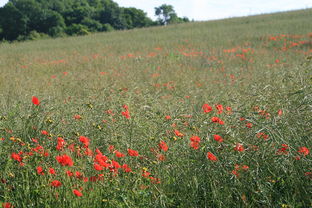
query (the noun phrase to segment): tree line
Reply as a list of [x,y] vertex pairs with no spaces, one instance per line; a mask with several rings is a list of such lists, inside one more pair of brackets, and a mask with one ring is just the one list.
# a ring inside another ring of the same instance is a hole
[[142,10],[131,7],[129,8],[121,7],[115,2],[111,0],[10,0],[7,4],[0,8],[0,41],[5,40],[10,41],[35,39],[46,36],[55,37],[78,35],[85,35],[94,32],[100,32],[116,30],[122,30],[160,25],[164,25],[189,21],[187,17],[182,18],[178,17],[171,5],[164,4],[155,8],[155,14],[159,18],[155,21],[149,18],[146,13]]

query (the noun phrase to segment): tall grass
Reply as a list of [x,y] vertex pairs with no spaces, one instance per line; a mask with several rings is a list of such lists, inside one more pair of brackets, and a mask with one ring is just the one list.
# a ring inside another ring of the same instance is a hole
[[[16,207],[312,207],[311,156],[312,138],[311,121],[311,70],[312,34],[311,9],[305,10],[215,21],[192,23],[127,31],[95,34],[87,36],[44,40],[0,45],[0,178],[0,204],[10,203]],[[97,149],[110,159],[105,160],[109,167],[95,171]],[[74,166],[62,166],[55,158],[65,154],[73,158]],[[81,142],[81,135],[90,138],[90,144],[86,145]],[[128,149],[137,150],[140,156],[129,156]],[[211,106],[213,111],[204,113],[203,104]],[[56,179],[63,184],[56,188],[50,184]],[[212,122],[212,117],[219,117],[225,124]],[[132,169],[121,168],[111,161],[116,161],[121,165],[126,164]],[[21,162],[12,158],[12,153],[20,154]],[[40,100],[39,106],[32,103],[33,95]],[[216,161],[207,157],[208,151],[217,157]],[[223,142],[215,141],[214,135],[222,136]],[[79,190],[83,196],[76,196],[72,190]],[[160,142],[165,142],[169,149],[161,148]],[[190,141],[193,136],[198,136],[199,142]],[[216,109],[216,105],[222,105],[224,110]],[[49,168],[53,168],[57,174],[50,173]],[[130,112],[130,118],[125,118],[126,112]],[[63,148],[57,149],[58,141]]]

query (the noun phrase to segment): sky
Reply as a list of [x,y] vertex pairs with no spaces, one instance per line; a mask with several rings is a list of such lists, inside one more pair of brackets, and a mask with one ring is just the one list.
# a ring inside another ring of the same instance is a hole
[[[146,12],[149,17],[155,20],[156,18],[154,14],[155,10],[153,9],[163,4],[169,4],[173,6],[175,10],[179,17],[187,17],[191,20],[193,19],[197,21],[209,20],[227,18],[232,17],[252,15],[259,14],[293,10],[299,9],[312,8],[312,0],[113,0],[123,7],[134,7],[142,10]],[[0,0],[0,7],[7,3],[9,0]]]

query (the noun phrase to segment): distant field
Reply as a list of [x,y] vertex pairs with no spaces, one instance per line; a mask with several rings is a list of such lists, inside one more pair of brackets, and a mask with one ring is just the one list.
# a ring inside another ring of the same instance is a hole
[[312,93],[312,9],[204,22],[199,22],[125,31],[94,34],[87,36],[42,40],[0,45],[0,206],[11,207],[166,207],[280,207],[285,208],[312,207]]

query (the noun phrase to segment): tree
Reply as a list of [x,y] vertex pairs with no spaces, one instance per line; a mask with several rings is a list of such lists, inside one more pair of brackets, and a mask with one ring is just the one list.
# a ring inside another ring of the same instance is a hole
[[174,10],[172,5],[162,4],[161,6],[157,7],[155,7],[155,16],[158,16],[158,20],[161,25],[167,25],[169,22],[171,17],[173,17],[177,16],[177,15]]

